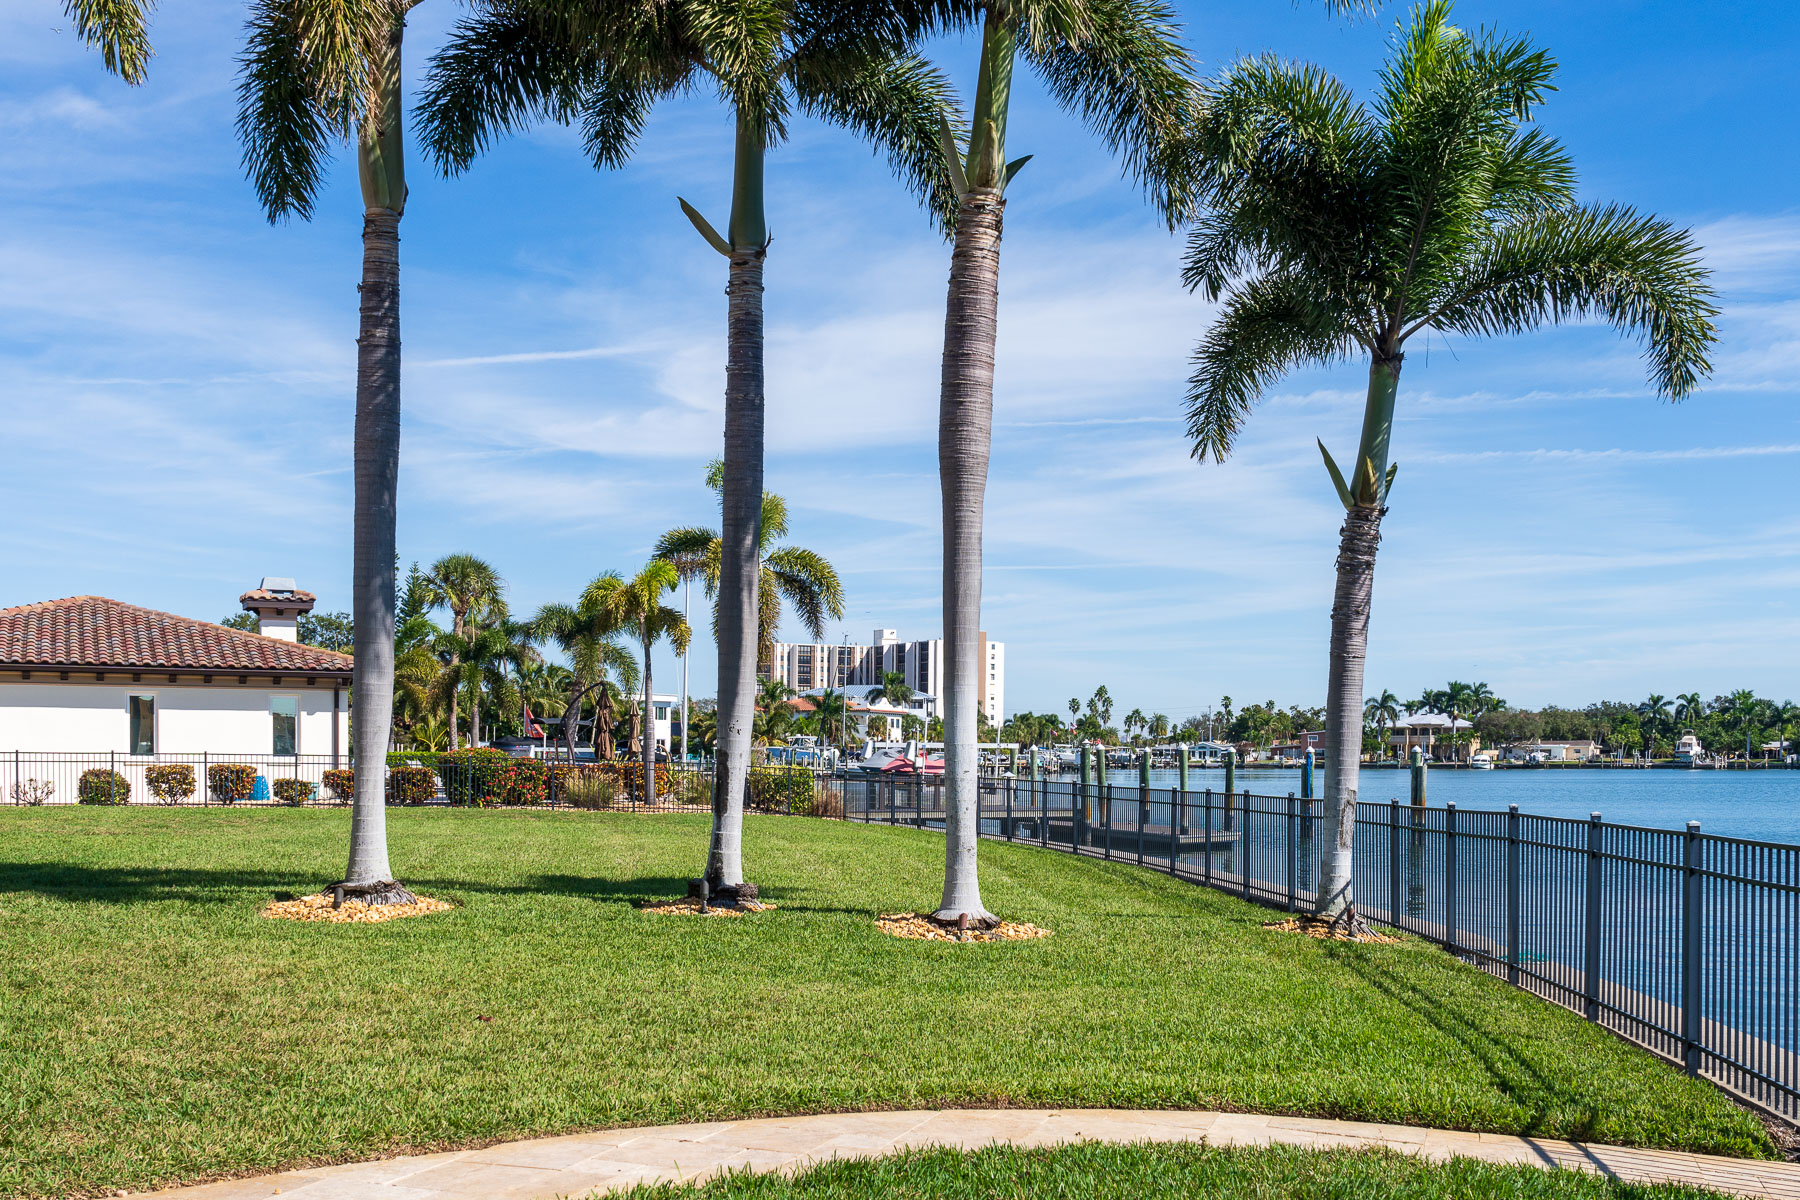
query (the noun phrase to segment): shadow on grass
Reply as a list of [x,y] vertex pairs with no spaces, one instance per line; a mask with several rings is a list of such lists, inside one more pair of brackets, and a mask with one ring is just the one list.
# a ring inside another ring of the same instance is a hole
[[1532,1114],[1517,1132],[1528,1135],[1544,1131],[1552,1114],[1556,1114],[1555,1137],[1577,1140],[1592,1137],[1599,1124],[1591,1100],[1558,1086],[1528,1054],[1525,1036],[1513,1031],[1501,1032],[1468,1010],[1446,1008],[1443,997],[1429,992],[1394,971],[1378,959],[1353,948],[1326,943],[1326,952],[1338,965],[1445,1036],[1462,1046],[1488,1077],[1495,1089]]
[[[287,898],[317,892],[333,880],[293,871],[144,867],[101,867],[76,864],[0,862],[0,894],[35,894],[58,900],[111,903],[162,901],[233,903],[271,898]],[[495,895],[556,895],[599,900],[660,899],[686,894],[687,878],[658,876],[621,879],[552,874],[534,876],[516,883],[501,884],[448,878],[408,877],[402,881],[416,891]]]

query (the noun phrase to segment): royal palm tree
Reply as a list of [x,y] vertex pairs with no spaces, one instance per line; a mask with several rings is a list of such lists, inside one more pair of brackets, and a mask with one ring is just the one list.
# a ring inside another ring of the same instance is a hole
[[[758,588],[757,663],[772,667],[773,647],[784,600],[791,606],[803,627],[817,641],[823,638],[825,619],[840,619],[843,613],[843,589],[834,568],[822,555],[810,550],[777,543],[789,533],[787,502],[780,495],[764,492],[759,523],[758,554],[760,581]],[[653,554],[674,564],[684,578],[700,578],[707,595],[715,600],[714,630],[718,630],[721,613],[719,606],[723,543],[718,531],[698,526],[669,530],[658,540]],[[721,459],[708,465],[707,483],[723,500],[724,465]]]
[[542,606],[531,621],[538,638],[553,642],[569,657],[571,668],[570,689],[559,731],[571,760],[574,756],[576,731],[584,701],[594,692],[607,711],[607,754],[601,755],[601,721],[597,715],[591,739],[597,757],[610,757],[610,717],[612,698],[607,689],[614,676],[627,692],[636,688],[637,670],[635,657],[623,643],[623,629],[612,607],[582,601],[574,605],[554,603]]
[[700,234],[728,263],[722,538],[718,575],[719,715],[713,830],[705,875],[717,890],[742,884],[741,829],[751,742],[761,604],[759,560],[764,437],[763,270],[770,237],[763,195],[766,152],[785,138],[791,108],[850,129],[884,149],[896,171],[942,221],[953,202],[938,135],[953,104],[947,81],[908,47],[956,4],[906,0],[482,0],[476,13],[455,28],[450,46],[434,60],[422,126],[427,145],[446,170],[461,171],[498,134],[534,118],[581,122],[588,156],[601,168],[624,163],[655,101],[712,83],[733,115],[735,138],[731,211],[723,236],[684,199],[681,206]]
[[991,441],[1000,244],[1005,189],[1025,160],[1007,161],[1006,141],[1015,58],[1022,56],[1057,102],[1081,116],[1147,187],[1158,210],[1173,223],[1183,216],[1186,189],[1170,168],[1181,160],[1167,153],[1193,106],[1189,59],[1179,43],[1173,10],[1161,0],[986,0],[969,6],[981,22],[981,49],[966,153],[944,135],[957,198],[940,386],[939,455],[942,514],[945,745],[946,869],[937,920],[991,924],[995,919],[982,903],[977,870],[979,739],[981,680],[982,521]]
[[651,719],[653,711],[652,680],[652,650],[657,641],[667,640],[678,655],[686,652],[690,637],[688,622],[679,610],[662,603],[662,597],[679,587],[680,576],[672,564],[656,558],[629,581],[609,571],[595,579],[584,592],[581,602],[612,614],[619,628],[638,639],[642,654],[642,691],[646,732],[641,744],[644,778],[643,793],[646,806],[656,803],[655,764],[655,740]]
[[1222,460],[1264,389],[1301,364],[1331,365],[1367,355],[1370,371],[1361,440],[1346,475],[1326,453],[1326,465],[1347,515],[1342,527],[1333,607],[1327,706],[1328,766],[1318,913],[1358,931],[1352,872],[1362,678],[1379,530],[1393,481],[1389,442],[1405,345],[1423,329],[1466,335],[1509,334],[1591,315],[1647,339],[1652,383],[1665,397],[1685,397],[1708,372],[1715,298],[1689,234],[1624,207],[1577,205],[1573,165],[1558,143],[1527,125],[1552,85],[1554,61],[1524,40],[1456,29],[1447,0],[1431,0],[1415,9],[1381,81],[1373,111],[1355,102],[1347,88],[1318,68],[1256,58],[1229,71],[1212,89],[1191,144],[1208,210],[1192,231],[1185,262],[1186,283],[1225,304],[1198,349],[1187,400],[1194,456]]
[[411,902],[411,895],[391,879],[385,825],[385,754],[390,736],[394,685],[395,535],[400,416],[399,227],[407,195],[403,150],[401,50],[406,13],[418,0],[253,0],[242,58],[237,127],[244,146],[243,163],[271,223],[293,215],[309,220],[334,143],[354,142],[364,210],[355,405],[352,600],[355,652],[351,712],[355,777],[350,855],[342,890],[372,903]]

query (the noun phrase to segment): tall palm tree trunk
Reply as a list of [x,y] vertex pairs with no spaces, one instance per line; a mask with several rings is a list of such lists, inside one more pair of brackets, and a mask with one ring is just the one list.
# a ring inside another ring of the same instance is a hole
[[352,703],[354,788],[350,852],[343,884],[371,903],[408,903],[415,898],[394,882],[388,855],[385,819],[386,751],[391,729],[394,686],[395,556],[401,393],[401,348],[399,326],[399,227],[404,201],[401,149],[400,78],[401,23],[395,22],[383,79],[387,102],[381,129],[365,132],[358,142],[365,206],[353,461],[354,488],[353,557],[354,666]]
[[977,870],[979,781],[978,726],[981,664],[982,524],[991,440],[993,371],[997,324],[999,258],[1004,200],[998,189],[976,188],[964,195],[959,206],[948,293],[940,403],[939,454],[943,531],[943,584],[946,704],[944,726],[947,847],[944,886],[937,919],[987,924],[995,921],[981,901]]
[[657,797],[655,774],[654,736],[655,730],[652,702],[652,666],[651,641],[646,637],[643,641],[644,664],[643,687],[645,722],[645,734],[642,744],[642,761],[644,776],[643,794],[645,805],[650,806],[655,804]]
[[766,134],[759,121],[739,111],[734,168],[734,195],[729,233],[728,332],[718,610],[719,665],[716,768],[712,832],[705,877],[715,891],[743,886],[742,832],[753,732],[759,625],[759,554],[764,452],[763,273],[767,236],[763,210],[763,168]]

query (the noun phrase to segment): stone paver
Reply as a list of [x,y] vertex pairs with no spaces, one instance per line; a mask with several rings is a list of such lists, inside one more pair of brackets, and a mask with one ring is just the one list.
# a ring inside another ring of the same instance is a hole
[[348,1164],[148,1193],[157,1200],[495,1200],[542,1200],[619,1191],[641,1182],[699,1180],[733,1169],[792,1170],[827,1159],[869,1157],[922,1146],[980,1147],[996,1142],[1041,1146],[1088,1140],[1131,1142],[1201,1141],[1224,1146],[1292,1145],[1322,1148],[1382,1146],[1434,1159],[1468,1157],[1493,1162],[1588,1170],[1629,1181],[1689,1183],[1747,1196],[1800,1200],[1800,1164],[1761,1162],[1691,1154],[1359,1122],[1220,1112],[1108,1110],[1026,1110],[1006,1109],[833,1114],[607,1131],[513,1142],[479,1149]]

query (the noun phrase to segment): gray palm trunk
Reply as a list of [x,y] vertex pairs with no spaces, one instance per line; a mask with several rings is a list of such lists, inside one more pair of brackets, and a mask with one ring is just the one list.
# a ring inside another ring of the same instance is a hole
[[946,848],[944,888],[936,919],[991,923],[994,919],[982,903],[977,870],[979,783],[978,719],[981,676],[982,522],[991,441],[993,368],[997,328],[999,258],[1004,200],[998,189],[973,188],[960,198],[947,299],[940,402],[939,453],[943,532],[943,595],[945,622],[945,773]]
[[654,805],[657,797],[654,767],[654,729],[652,698],[652,686],[651,639],[647,636],[643,639],[644,670],[643,675],[643,698],[645,719],[644,723],[645,733],[641,746],[644,777],[643,792],[645,805]]
[[763,333],[763,249],[759,246],[731,254],[728,289],[728,356],[726,385],[718,620],[719,674],[713,826],[705,877],[714,889],[743,884],[742,832],[753,732],[759,626],[760,565],[758,551],[763,483],[764,408]]
[[402,23],[395,22],[383,79],[386,102],[379,129],[359,139],[359,166],[365,203],[353,463],[354,485],[353,554],[354,667],[352,704],[354,789],[350,854],[343,884],[374,901],[410,902],[411,895],[394,883],[388,855],[385,819],[386,751],[391,731],[394,688],[397,488],[401,400],[401,348],[399,326],[399,227],[405,194],[401,140],[400,65]]

